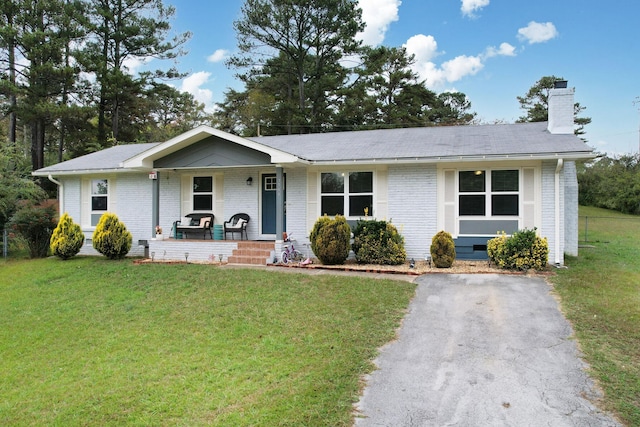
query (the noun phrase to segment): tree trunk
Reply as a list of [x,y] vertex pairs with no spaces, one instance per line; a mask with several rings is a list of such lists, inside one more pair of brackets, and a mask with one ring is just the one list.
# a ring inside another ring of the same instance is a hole
[[[16,84],[15,55],[15,41],[13,37],[8,39],[8,43],[9,77],[11,88],[11,92],[9,97],[10,105],[9,119],[8,138],[10,143],[15,144],[17,131],[17,116],[16,112],[17,102],[17,98],[15,94]],[[13,28],[13,16],[7,15],[8,26]]]
[[31,125],[31,138],[32,144],[31,148],[32,162],[32,168],[34,171],[40,169],[44,167],[44,123],[42,119],[34,119]]

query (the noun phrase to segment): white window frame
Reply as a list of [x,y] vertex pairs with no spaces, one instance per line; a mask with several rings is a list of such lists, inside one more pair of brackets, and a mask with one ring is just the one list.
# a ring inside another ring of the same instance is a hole
[[[99,214],[100,218],[104,213],[109,212],[111,197],[110,191],[112,183],[110,179],[106,178],[93,178],[89,180],[89,225],[94,228],[96,227],[99,220],[93,225],[93,216]],[[93,210],[93,201],[94,197],[102,197],[106,198],[106,207],[103,211],[102,209],[98,210]],[[106,182],[107,189],[106,193],[94,193],[94,183],[97,183],[98,181],[102,181]]]
[[[361,218],[365,216],[365,212],[357,213],[352,213],[349,208],[350,202],[350,198],[354,196],[371,196],[371,210],[366,214],[369,216],[373,216],[373,211],[375,203],[376,174],[374,170],[342,170],[340,171],[322,171],[318,174],[319,206],[321,216],[325,214],[322,210],[322,198],[331,196],[334,197],[341,195],[343,198],[343,208],[344,216],[349,219]],[[365,192],[351,193],[349,186],[349,175],[353,173],[371,173],[371,192]],[[343,180],[343,193],[326,193],[322,192],[322,174],[333,174],[342,176]],[[334,214],[329,214],[327,215],[334,216]]]
[[[466,169],[460,169],[457,171],[456,200],[457,217],[466,219],[497,218],[503,218],[510,219],[522,217],[522,187],[523,175],[522,168],[518,167],[506,167],[502,168]],[[492,174],[497,171],[518,171],[518,190],[514,191],[492,191]],[[477,170],[482,171],[485,176],[485,187],[483,192],[468,192],[460,191],[460,173],[465,172],[474,172]],[[493,206],[492,195],[518,195],[518,211],[516,214],[502,215],[493,215]],[[460,213],[460,196],[471,196],[473,195],[479,196],[481,195],[485,196],[485,215],[464,215]]]
[[[212,212],[214,208],[215,204],[215,176],[211,175],[194,175],[190,178],[191,184],[191,193],[190,197],[192,210],[194,212]],[[194,186],[195,188],[195,178],[211,178],[211,191],[203,192],[196,192]],[[203,210],[202,209],[196,210],[195,205],[195,196],[211,196],[211,208]]]

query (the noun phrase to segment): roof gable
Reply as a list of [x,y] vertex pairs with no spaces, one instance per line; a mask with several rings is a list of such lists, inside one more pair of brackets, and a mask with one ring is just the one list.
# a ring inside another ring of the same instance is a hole
[[271,164],[270,156],[266,153],[245,147],[215,136],[210,136],[206,138],[180,150],[167,155],[153,162],[153,168],[192,168],[215,167],[248,166],[267,165]]
[[224,140],[242,147],[262,153],[270,157],[270,163],[295,163],[300,159],[284,150],[257,143],[249,139],[243,138],[208,126],[202,125],[190,131],[186,132],[158,145],[152,149],[124,161],[124,167],[134,169],[151,169],[155,166],[154,162],[188,147],[198,142],[213,136],[219,140]]

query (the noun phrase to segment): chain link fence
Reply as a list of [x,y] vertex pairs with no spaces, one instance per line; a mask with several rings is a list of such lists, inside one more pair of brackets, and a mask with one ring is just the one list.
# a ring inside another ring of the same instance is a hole
[[599,235],[603,234],[602,230],[606,230],[610,232],[625,233],[638,233],[640,230],[640,216],[636,217],[595,216],[579,216],[579,242],[584,243],[594,242],[594,238],[596,233]]

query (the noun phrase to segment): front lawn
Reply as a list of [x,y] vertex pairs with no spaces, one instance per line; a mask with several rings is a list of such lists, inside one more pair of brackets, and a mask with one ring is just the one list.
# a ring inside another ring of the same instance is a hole
[[[590,364],[592,376],[597,379],[605,393],[604,403],[607,409],[615,411],[628,426],[640,426],[640,217],[622,214],[602,209],[580,207],[580,240],[587,240],[579,251],[579,257],[567,259],[568,269],[560,269],[557,276],[550,278],[561,298],[564,312],[573,325],[586,360]],[[589,217],[588,225],[585,216]]]
[[316,276],[199,265],[133,264],[131,260],[111,261],[100,258],[77,258],[66,261],[51,258],[42,260],[2,262],[0,268],[0,425],[225,425],[278,425],[335,426],[352,424],[352,403],[358,398],[361,376],[370,370],[378,347],[392,339],[416,286],[403,282],[326,275]]

